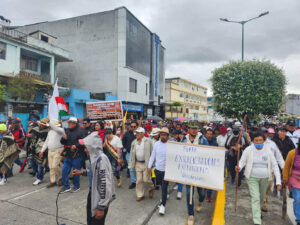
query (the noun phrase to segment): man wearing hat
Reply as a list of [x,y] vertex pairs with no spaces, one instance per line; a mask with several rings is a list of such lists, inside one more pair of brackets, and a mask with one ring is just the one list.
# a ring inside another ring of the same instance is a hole
[[164,180],[166,161],[166,152],[167,144],[169,137],[169,130],[167,127],[163,127],[160,131],[159,136],[160,136],[160,140],[155,143],[154,146],[148,165],[148,174],[150,177],[151,173],[151,169],[153,165],[154,161],[155,163],[155,172],[157,184],[160,184],[162,187],[162,200],[159,211],[160,214],[163,215],[165,214],[165,207],[167,199],[168,189],[168,181]]
[[19,154],[19,150],[18,146],[15,141],[12,133],[8,131],[7,126],[4,124],[0,124],[0,185],[4,185],[7,184],[7,174],[9,170],[12,166],[15,160],[18,156]]
[[84,153],[84,146],[79,144],[79,140],[83,138],[84,134],[83,130],[79,127],[77,117],[71,117],[68,121],[68,127],[65,132],[61,139],[61,144],[64,145],[64,150],[60,153],[65,157],[62,172],[62,182],[63,186],[60,192],[65,193],[70,191],[74,193],[80,190],[80,176],[74,175],[72,180],[74,186],[71,190],[69,182],[69,176],[71,169],[76,170],[80,170],[82,163],[82,157]]
[[227,139],[228,138],[227,131],[226,127],[222,125],[220,128],[219,132],[220,134],[221,135],[217,136],[217,140],[218,146],[223,147],[224,147]]
[[136,189],[137,199],[135,200],[139,201],[143,200],[145,196],[145,190],[146,186],[148,186],[149,194],[149,198],[152,198],[154,193],[154,186],[151,180],[151,176],[147,173],[147,170],[149,162],[150,157],[152,152],[153,146],[151,139],[144,137],[145,131],[142,127],[138,127],[136,131],[136,138],[132,143],[130,153],[129,169],[134,169],[135,167],[136,173]]
[[298,146],[298,141],[300,137],[300,130],[296,130],[296,125],[294,120],[289,120],[286,125],[287,133],[287,135],[293,142],[296,149]]
[[160,129],[158,128],[153,128],[150,135],[151,139],[152,139],[153,145],[158,141],[159,141],[159,139]]
[[[201,145],[209,145],[208,141],[202,133],[198,132],[198,124],[195,122],[191,121],[188,125],[189,129],[188,130],[189,134],[186,135],[186,139],[185,142],[190,144]],[[186,195],[188,211],[188,217],[186,223],[186,224],[191,225],[189,224],[193,225],[194,223],[194,199],[192,200],[192,204],[190,204],[190,202],[191,186],[187,185],[186,186]],[[199,201],[196,207],[196,212],[200,212],[202,208],[202,203],[205,199],[205,195],[206,189],[197,187],[197,191],[199,196]],[[194,194],[194,192],[191,193]]]
[[44,153],[48,150],[48,162],[50,170],[50,182],[47,186],[47,188],[51,188],[57,184],[60,186],[62,185],[61,176],[62,178],[61,171],[61,157],[60,153],[64,148],[64,147],[60,142],[61,139],[64,134],[64,129],[59,126],[61,126],[57,119],[51,119],[49,123],[50,129],[41,151],[39,155],[41,159],[42,158],[44,157]]
[[40,121],[38,121],[38,127],[31,129],[27,136],[30,140],[29,150],[30,152],[28,157],[30,161],[31,160],[32,164],[33,174],[37,174],[37,178],[33,185],[38,185],[42,182],[44,174],[44,169],[47,163],[47,157],[40,158],[40,155],[39,155],[41,151],[48,134],[49,130],[49,123],[48,125],[49,120],[45,118]]
[[287,136],[287,129],[284,127],[279,127],[278,130],[278,134],[275,135],[273,139],[273,140],[279,149],[281,153],[284,160],[285,160],[290,150],[296,149],[295,148],[293,141]]

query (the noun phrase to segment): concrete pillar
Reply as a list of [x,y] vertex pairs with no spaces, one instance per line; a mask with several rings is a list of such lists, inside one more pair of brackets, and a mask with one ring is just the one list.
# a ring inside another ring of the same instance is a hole
[[55,77],[55,58],[52,56],[50,60],[50,82],[52,83],[56,82],[54,81]]

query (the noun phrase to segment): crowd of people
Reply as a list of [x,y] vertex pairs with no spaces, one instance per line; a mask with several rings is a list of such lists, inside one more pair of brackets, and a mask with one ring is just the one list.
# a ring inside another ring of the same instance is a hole
[[[268,211],[267,202],[268,193],[273,189],[276,193],[281,191],[282,184],[287,185],[294,200],[294,211],[298,225],[300,224],[300,153],[299,146],[300,130],[296,129],[295,121],[289,121],[285,124],[276,124],[267,122],[259,125],[248,125],[248,129],[243,131],[241,122],[205,122],[191,121],[187,122],[167,121],[143,121],[127,120],[124,124],[107,121],[91,121],[85,118],[81,126],[77,118],[71,117],[67,122],[68,126],[63,129],[61,121],[54,119],[46,119],[38,120],[32,117],[26,133],[19,118],[9,118],[7,122],[0,124],[0,168],[1,172],[0,185],[7,185],[9,177],[13,176],[13,164],[19,165],[21,173],[26,165],[30,170],[30,174],[36,178],[32,185],[38,185],[44,182],[44,174],[49,172],[50,178],[47,188],[61,186],[60,193],[70,192],[74,193],[80,191],[80,175],[89,176],[90,188],[87,201],[87,221],[88,225],[104,224],[110,203],[115,199],[115,188],[122,187],[121,170],[126,170],[127,177],[132,181],[128,189],[135,189],[137,202],[143,201],[148,193],[148,197],[152,198],[155,191],[161,190],[161,203],[159,207],[159,214],[165,215],[168,196],[168,181],[164,180],[166,165],[166,150],[168,141],[200,145],[218,146],[226,148],[226,167],[233,185],[237,179],[238,188],[246,179],[251,197],[252,213],[254,224],[261,224],[262,212]],[[184,186],[186,186],[187,216],[186,225],[193,225],[195,221],[194,210],[199,213],[205,205],[205,200],[210,204],[213,200],[213,190],[197,187],[193,192],[193,187],[179,183],[175,185],[177,192],[176,199],[181,200]],[[19,157],[20,151],[26,151],[26,157],[22,162]],[[198,196],[197,202],[192,196],[196,191]],[[238,164],[238,152],[240,152],[240,159]],[[69,182],[71,176],[73,187]]]

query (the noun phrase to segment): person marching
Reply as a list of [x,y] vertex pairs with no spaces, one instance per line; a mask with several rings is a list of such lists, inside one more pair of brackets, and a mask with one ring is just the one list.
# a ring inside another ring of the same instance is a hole
[[136,191],[137,197],[136,201],[140,201],[144,199],[145,193],[145,187],[148,186],[149,192],[149,198],[152,198],[154,193],[154,186],[151,180],[151,176],[149,175],[148,174],[147,170],[149,162],[150,157],[152,152],[153,146],[151,139],[145,137],[145,130],[141,127],[139,127],[136,131],[136,138],[133,142],[131,146],[130,154],[129,169],[134,169],[135,167],[137,181],[136,186]]
[[0,185],[2,186],[7,184],[7,174],[16,159],[18,158],[20,150],[16,142],[15,143],[14,135],[8,130],[6,125],[4,124],[0,124]]
[[33,185],[38,185],[42,183],[44,175],[44,168],[46,167],[47,163],[47,157],[43,156],[43,158],[40,158],[40,153],[46,140],[49,130],[49,123],[48,125],[49,120],[45,118],[39,121],[38,122],[38,127],[31,129],[27,136],[27,137],[31,139],[29,148],[30,150],[29,161],[31,159],[33,172],[37,174],[37,178]]
[[[89,183],[90,187],[87,199],[87,225],[105,225],[105,221],[108,211],[110,203],[115,199],[115,188],[112,167],[110,162],[107,156],[103,152],[102,138],[99,131],[92,133],[83,139],[78,140],[80,144],[85,146],[88,154],[90,158],[91,166],[89,172]],[[87,170],[80,171],[76,169],[72,171],[72,175],[82,175],[87,174]]]
[[[189,127],[188,132],[190,133],[186,135],[186,139],[185,142],[190,144],[201,145],[208,145],[208,142],[202,133],[198,132],[198,126],[196,122],[189,122],[188,127]],[[188,225],[194,225],[195,220],[194,217],[194,200],[192,197],[192,204],[190,204],[190,196],[192,187],[190,185],[186,185],[186,197],[187,201],[188,217],[185,224]],[[197,191],[199,196],[199,201],[196,207],[196,212],[200,212],[202,208],[202,204],[205,199],[205,194],[206,190],[203,188],[197,187]],[[191,194],[194,194],[193,190]]]
[[103,146],[103,148],[107,151],[105,152],[109,159],[111,163],[114,173],[114,174],[118,181],[117,186],[120,187],[121,187],[122,183],[122,181],[119,170],[120,170],[121,160],[121,149],[123,146],[121,140],[118,136],[114,135],[113,136],[113,132],[111,128],[107,128],[105,134],[106,135],[105,138]]
[[253,221],[255,225],[261,225],[261,208],[264,202],[264,198],[268,187],[269,181],[272,181],[272,172],[273,170],[276,180],[277,190],[280,191],[281,189],[281,177],[277,162],[272,152],[268,146],[264,144],[265,138],[263,134],[258,132],[253,135],[253,144],[249,146],[245,149],[241,158],[239,162],[239,165],[235,167],[236,172],[240,172],[245,166],[245,171],[244,173],[247,180],[251,198],[252,210]]
[[167,127],[163,127],[159,132],[160,140],[155,143],[153,149],[148,165],[148,174],[150,177],[153,164],[155,161],[155,172],[157,184],[161,185],[162,189],[162,200],[159,211],[159,214],[164,215],[165,213],[165,208],[167,199],[168,191],[168,181],[165,181],[164,179],[166,163],[166,152],[167,144],[169,137],[169,131]]
[[283,171],[283,183],[284,185],[288,185],[294,199],[293,206],[294,212],[296,219],[297,225],[300,225],[300,142],[298,142],[298,147],[288,153],[287,157]]
[[47,186],[47,188],[49,188],[53,187],[57,184],[58,186],[62,186],[62,182],[61,177],[62,179],[61,162],[61,157],[60,153],[64,148],[64,147],[60,142],[61,139],[64,134],[64,129],[59,126],[61,126],[57,119],[51,119],[49,123],[50,129],[41,151],[39,155],[41,159],[44,157],[44,154],[47,149],[48,151],[48,162],[50,170],[50,182]]

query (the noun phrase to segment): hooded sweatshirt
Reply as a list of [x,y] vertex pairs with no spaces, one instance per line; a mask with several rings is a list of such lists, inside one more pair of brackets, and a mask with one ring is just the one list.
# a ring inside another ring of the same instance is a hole
[[91,198],[91,211],[93,218],[96,214],[97,209],[101,210],[105,210],[109,205],[115,198],[115,188],[113,174],[111,165],[109,160],[103,152],[102,146],[102,142],[101,138],[98,134],[98,132],[93,132],[88,136],[84,139],[84,143],[90,154],[91,166],[90,170],[92,171],[93,177],[92,175]]

